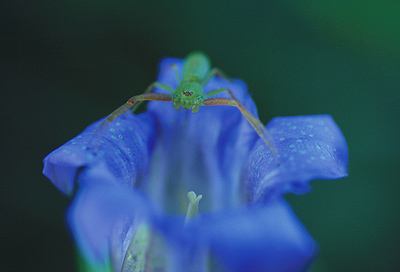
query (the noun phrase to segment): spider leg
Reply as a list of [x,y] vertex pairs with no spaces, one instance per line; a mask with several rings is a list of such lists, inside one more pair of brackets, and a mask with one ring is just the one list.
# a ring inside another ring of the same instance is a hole
[[93,136],[94,136],[100,131],[99,135],[95,150],[95,152],[97,152],[99,144],[101,137],[109,123],[110,123],[115,119],[130,109],[138,103],[145,101],[172,101],[172,99],[171,95],[167,94],[159,93],[143,93],[145,94],[137,95],[132,97],[124,104],[115,110],[102,122],[99,125],[94,132],[94,133],[92,137],[89,142],[88,147],[89,147],[92,141]]
[[214,68],[207,72],[207,73],[202,80],[201,85],[203,87],[207,84],[212,77],[216,75],[217,76],[221,78],[222,78],[226,79],[230,81],[229,77],[223,72],[219,69],[218,68]]
[[180,84],[182,80],[181,79],[177,70],[176,64],[171,64],[171,66],[174,70],[175,71],[175,75],[177,79],[178,84]]
[[278,160],[276,155],[276,151],[271,143],[268,139],[269,134],[265,127],[258,118],[254,117],[244,106],[233,94],[229,89],[221,88],[222,89],[217,89],[210,92],[206,94],[206,98],[207,97],[214,95],[223,91],[227,91],[232,99],[226,98],[211,98],[205,99],[202,103],[202,105],[207,106],[225,105],[230,106],[234,106],[238,108],[241,113],[246,119],[257,133],[264,141],[268,145],[270,149],[273,153],[276,161],[278,164]]
[[[157,82],[152,82],[154,83],[150,84],[144,93],[145,94],[153,92],[154,88],[157,87],[158,87],[167,91],[171,93],[175,92],[174,91],[170,86]],[[138,103],[137,103],[132,107],[130,112],[133,113],[134,113],[139,106],[143,101],[138,101]],[[124,115],[125,118],[129,113],[129,112]]]

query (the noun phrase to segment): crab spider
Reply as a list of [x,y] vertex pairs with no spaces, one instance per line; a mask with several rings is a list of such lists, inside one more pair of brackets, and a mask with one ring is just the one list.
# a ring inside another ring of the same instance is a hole
[[[218,76],[223,78],[227,78],[218,68],[211,68],[211,63],[208,57],[205,53],[196,50],[185,57],[183,71],[183,77],[181,80],[175,65],[171,65],[175,69],[175,74],[179,84],[175,90],[169,86],[158,82],[153,82],[143,94],[131,97],[128,101],[110,114],[98,127],[96,131],[100,131],[99,140],[108,124],[128,110],[134,111],[141,102],[146,101],[161,101],[172,102],[173,109],[179,110],[180,106],[185,109],[190,109],[194,114],[199,110],[199,106],[211,106],[222,105],[233,106],[237,108],[268,146],[274,154],[277,162],[276,151],[267,137],[268,133],[263,124],[245,108],[241,102],[237,99],[229,89],[225,88],[218,88],[204,94],[203,89],[213,76]],[[224,91],[228,93],[231,98],[209,98]],[[169,94],[161,93],[151,93],[156,86],[169,92]]]

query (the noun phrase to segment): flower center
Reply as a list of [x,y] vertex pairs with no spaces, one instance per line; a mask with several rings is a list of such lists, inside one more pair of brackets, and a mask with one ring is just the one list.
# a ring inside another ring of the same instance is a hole
[[[158,271],[165,268],[167,252],[165,241],[145,222],[143,222],[137,227],[136,232],[130,243],[124,258],[121,271],[145,271],[146,267],[154,270],[151,271]],[[202,195],[197,196],[192,190],[186,194],[189,200],[189,204],[187,210],[185,222],[185,226],[192,223],[197,215],[199,202],[202,198]]]

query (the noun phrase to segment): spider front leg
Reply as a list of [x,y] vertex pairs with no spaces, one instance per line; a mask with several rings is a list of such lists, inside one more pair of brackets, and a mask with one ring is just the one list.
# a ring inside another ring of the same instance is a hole
[[[140,103],[144,101],[172,101],[172,96],[168,94],[158,93],[143,93],[145,94],[137,95],[132,97],[124,104],[111,113],[104,121],[99,124],[94,133],[92,137],[98,133],[100,133],[98,139],[95,150],[97,153],[99,143],[102,135],[109,123],[110,123],[128,110],[135,106],[135,104]],[[92,138],[89,142],[88,147],[91,144]],[[154,84],[153,88],[159,84]],[[148,89],[149,90],[150,86]]]
[[182,80],[181,79],[178,72],[176,65],[177,64],[172,64],[170,65],[174,70],[178,85],[179,84],[180,84]]
[[219,69],[217,68],[213,68],[206,74],[202,80],[201,84],[203,88],[209,81],[210,81],[213,76],[217,76],[221,78],[228,79],[226,80],[231,81],[227,75]]
[[209,98],[203,101],[201,105],[208,106],[225,105],[230,106],[234,106],[238,108],[241,113],[246,119],[254,129],[257,133],[264,141],[268,145],[270,149],[273,153],[276,161],[278,164],[278,160],[276,155],[276,151],[268,139],[269,134],[266,129],[264,125],[262,124],[260,120],[253,116],[244,106],[233,94],[229,89],[222,88],[220,89],[216,89],[210,92],[205,95],[206,98],[214,95],[224,91],[227,91],[231,98],[232,99],[226,98]]
[[[157,87],[158,87],[167,91],[171,93],[175,92],[174,91],[170,86],[157,82],[152,82],[154,83],[150,84],[144,93],[145,94],[153,92],[154,88]],[[135,111],[143,101],[142,99],[142,101],[138,101],[131,109],[131,113],[134,113]],[[129,113],[129,112],[123,116],[126,117]]]

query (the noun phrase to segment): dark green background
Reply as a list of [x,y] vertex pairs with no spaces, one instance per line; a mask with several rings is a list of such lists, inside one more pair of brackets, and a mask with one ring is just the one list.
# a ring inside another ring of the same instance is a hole
[[64,216],[69,200],[60,194],[42,174],[42,159],[51,151],[79,133],[92,122],[108,114],[132,95],[140,93],[155,79],[157,63],[164,56],[184,57],[190,51],[200,49],[208,53],[216,66],[222,68],[228,75],[245,79],[258,106],[260,117],[265,123],[275,116],[331,114],[344,133],[349,147],[349,177],[338,181],[313,181],[311,193],[303,196],[287,195],[288,199],[299,217],[320,246],[320,254],[311,271],[395,271],[400,268],[399,202],[400,68],[400,5],[398,1],[381,0],[293,1],[120,1],[6,1],[0,2],[1,40],[0,44],[1,84],[1,154],[2,178],[0,184],[0,271],[71,271],[75,268],[73,245],[65,227]]

